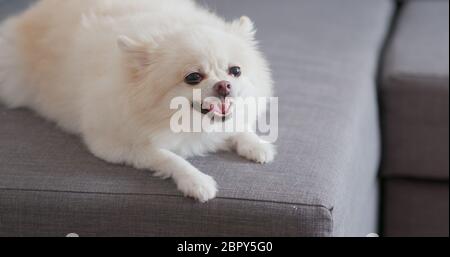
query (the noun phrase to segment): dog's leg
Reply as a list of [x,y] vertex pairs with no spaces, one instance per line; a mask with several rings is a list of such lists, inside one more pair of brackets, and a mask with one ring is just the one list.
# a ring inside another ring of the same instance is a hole
[[261,139],[255,133],[249,132],[244,133],[240,133],[233,136],[231,141],[237,153],[241,156],[255,162],[264,164],[269,163],[273,161],[276,154],[276,151],[274,145],[265,141]]
[[125,163],[139,169],[143,169],[152,171],[158,177],[165,179],[172,178],[181,192],[186,196],[193,197],[201,202],[205,202],[215,197],[217,192],[217,184],[213,178],[201,172],[187,161],[181,157],[167,150],[155,148],[148,146],[141,146],[130,149],[116,144],[112,145],[108,143],[113,141],[98,140],[102,137],[98,137],[94,140],[86,141],[89,148],[94,155],[106,161],[114,163]]
[[213,178],[201,172],[187,161],[181,157],[167,150],[161,149],[144,148],[144,149],[137,150],[139,151],[131,157],[132,165],[141,169],[148,169],[155,172],[155,176],[163,178],[163,179],[172,178],[176,184],[179,190],[185,194],[185,196],[193,197],[201,202],[205,202],[215,197],[217,192],[217,184]]

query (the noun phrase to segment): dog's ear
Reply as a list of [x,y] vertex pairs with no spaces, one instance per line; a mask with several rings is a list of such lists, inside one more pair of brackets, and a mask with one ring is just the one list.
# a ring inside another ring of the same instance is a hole
[[148,42],[144,42],[132,39],[126,36],[119,36],[117,42],[118,46],[122,51],[123,53],[127,55],[130,66],[140,69],[149,66],[151,63],[151,55],[152,43]]
[[235,32],[248,39],[253,40],[255,37],[256,31],[255,26],[253,22],[250,18],[246,16],[242,16],[242,17],[236,20],[231,23],[231,29]]

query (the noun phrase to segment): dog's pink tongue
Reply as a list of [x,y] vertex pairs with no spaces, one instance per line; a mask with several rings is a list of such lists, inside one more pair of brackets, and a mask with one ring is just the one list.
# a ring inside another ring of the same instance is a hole
[[211,111],[222,114],[227,114],[230,108],[230,101],[226,100],[223,101],[214,103],[212,106]]

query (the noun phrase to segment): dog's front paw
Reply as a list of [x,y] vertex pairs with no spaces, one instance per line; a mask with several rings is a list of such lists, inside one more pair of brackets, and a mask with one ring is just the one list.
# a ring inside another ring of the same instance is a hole
[[237,153],[241,156],[255,162],[263,164],[269,163],[273,161],[276,154],[275,146],[271,144],[266,142],[258,141],[260,142],[250,143],[247,142],[243,143],[238,143],[237,146]]
[[184,193],[185,196],[192,197],[203,203],[216,197],[217,190],[217,184],[212,177],[202,173],[198,172],[198,173],[185,176],[177,181],[177,185],[179,190]]

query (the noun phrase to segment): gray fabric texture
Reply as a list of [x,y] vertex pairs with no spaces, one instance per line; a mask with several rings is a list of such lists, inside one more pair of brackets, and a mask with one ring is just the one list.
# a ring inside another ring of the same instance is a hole
[[194,203],[179,197],[159,195],[131,194],[95,194],[72,192],[29,191],[19,190],[1,190],[0,201],[2,207],[0,236],[10,235],[31,236],[51,236],[62,237],[70,233],[76,233],[82,237],[103,236],[200,236],[252,236],[259,235],[282,236],[289,236],[301,234],[311,236],[329,236],[332,232],[332,218],[328,209],[314,206],[301,206],[288,204],[220,198],[207,204]]
[[384,188],[385,193],[384,202],[384,231],[382,235],[392,237],[399,237],[403,236],[416,237],[416,236],[425,237],[429,236],[434,237],[440,236],[443,237],[449,237],[449,186],[448,182],[431,182],[419,180],[412,180],[390,179],[385,183]]
[[0,21],[1,21],[9,16],[18,12],[22,10],[30,5],[36,1],[37,0],[0,0]]
[[379,54],[389,23],[392,7],[392,1],[327,0],[286,0],[281,3],[270,0],[244,0],[237,6],[225,1],[202,1],[229,19],[247,15],[255,21],[262,49],[272,64],[277,94],[280,98],[278,155],[274,163],[264,166],[251,163],[232,154],[218,154],[191,160],[196,167],[215,178],[220,186],[218,198],[206,204],[200,204],[182,197],[172,182],[153,178],[150,172],[105,163],[89,154],[78,138],[61,132],[58,128],[25,110],[0,110],[0,235],[59,235],[72,232],[89,235],[157,235],[238,236],[242,235],[263,236],[280,235],[289,236],[363,236],[377,229],[377,174],[379,162],[379,137],[375,79]]
[[406,3],[400,13],[400,17],[387,51],[381,93],[384,134],[384,150],[383,175],[389,177],[408,177],[445,180],[449,179],[449,32],[449,1],[411,1]]

